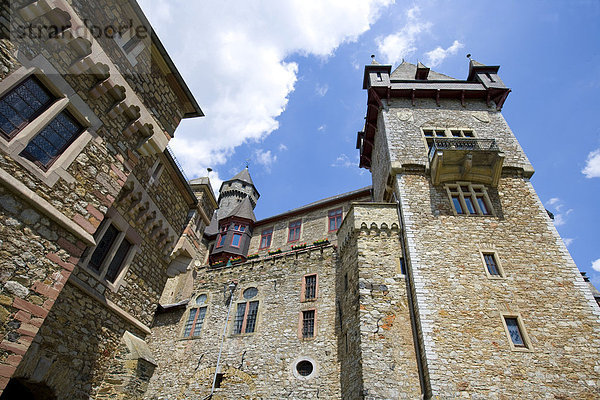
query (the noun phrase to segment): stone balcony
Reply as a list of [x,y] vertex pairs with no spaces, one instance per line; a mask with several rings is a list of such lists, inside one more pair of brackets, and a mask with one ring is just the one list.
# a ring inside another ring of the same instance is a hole
[[501,174],[504,156],[494,139],[460,138],[434,138],[429,153],[429,159],[431,175],[434,186],[446,182],[467,181],[480,183],[497,187]]

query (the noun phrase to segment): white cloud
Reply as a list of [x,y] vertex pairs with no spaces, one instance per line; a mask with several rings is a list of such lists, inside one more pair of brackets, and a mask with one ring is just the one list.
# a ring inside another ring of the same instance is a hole
[[425,53],[427,65],[433,68],[441,64],[444,60],[448,56],[456,54],[458,50],[465,46],[456,39],[451,46],[445,49],[439,46],[433,50]]
[[333,167],[341,167],[348,168],[358,166],[358,161],[351,161],[349,157],[345,154],[340,154],[336,159],[331,165]]
[[588,178],[600,177],[600,149],[595,150],[589,153],[586,161],[586,165],[582,171],[583,174]]
[[554,225],[558,227],[567,224],[567,218],[573,211],[573,209],[568,209],[564,212],[565,205],[559,197],[553,197],[548,200],[545,204],[548,209],[554,214]]
[[565,246],[569,247],[573,242],[576,239],[572,238],[563,238],[563,239]]
[[322,126],[321,124],[318,128],[317,127],[318,131],[322,132],[325,131],[326,127],[326,126],[324,123]]
[[404,58],[412,54],[417,50],[416,43],[418,35],[428,30],[431,26],[431,22],[422,22],[419,16],[420,12],[419,6],[415,6],[407,11],[407,22],[399,31],[386,37],[377,39],[378,51],[383,57],[385,63],[397,64]]
[[600,272],[600,258],[592,262],[592,267],[594,271]]
[[266,171],[270,172],[272,164],[276,162],[277,160],[277,156],[272,154],[270,150],[265,151],[261,149],[257,149],[254,153],[254,158],[258,164],[262,165],[264,166]]
[[172,142],[172,147],[190,177],[201,175],[207,166],[214,168],[225,163],[237,146],[249,141],[260,141],[279,127],[277,119],[285,109],[297,79],[298,65],[285,59],[294,53],[308,56],[329,57],[342,43],[354,41],[376,21],[384,8],[391,4],[394,0],[324,0],[311,2],[298,0],[286,1],[266,0],[259,6],[246,0],[192,2],[183,0],[140,0],[141,5],[207,117],[183,121]]
[[323,85],[317,84],[315,90],[316,93],[321,97],[325,96],[328,90],[328,85],[326,84]]
[[278,148],[279,151],[282,152],[280,151],[284,151],[288,150],[288,148],[285,144],[281,143]]

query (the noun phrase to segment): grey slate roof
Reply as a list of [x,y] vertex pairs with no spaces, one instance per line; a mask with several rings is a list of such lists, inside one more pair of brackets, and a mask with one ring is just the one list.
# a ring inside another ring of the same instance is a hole
[[[414,81],[417,68],[417,65],[404,61],[391,73],[390,78],[392,80],[409,80]],[[449,76],[430,70],[427,80],[458,80]],[[419,62],[421,68],[427,68],[425,67]]]
[[219,216],[219,220],[229,217],[234,216],[251,220],[255,223],[256,219],[251,202],[250,203],[249,197],[245,197],[228,215],[223,216]]
[[245,168],[228,181],[236,180],[240,180],[244,182],[246,182],[252,185],[254,185],[249,173],[248,168]]

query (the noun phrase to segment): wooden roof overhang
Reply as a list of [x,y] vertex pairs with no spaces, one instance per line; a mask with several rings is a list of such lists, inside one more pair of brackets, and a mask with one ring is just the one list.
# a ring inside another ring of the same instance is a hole
[[496,104],[496,108],[499,112],[511,90],[507,88],[487,88],[482,84],[477,82],[455,81],[426,81],[422,82],[410,81],[396,81],[392,80],[390,86],[372,86],[368,88],[367,108],[364,131],[358,132],[356,148],[360,151],[359,167],[370,169],[379,112],[383,106],[382,99],[405,98],[411,99],[414,107],[416,98],[434,98],[439,107],[441,99],[458,99],[464,107],[466,99],[483,99],[490,106],[492,101]]

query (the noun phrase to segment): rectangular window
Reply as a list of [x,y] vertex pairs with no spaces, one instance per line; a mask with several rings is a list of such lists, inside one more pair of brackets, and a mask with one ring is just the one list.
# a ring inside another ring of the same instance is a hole
[[238,303],[235,317],[234,321],[233,334],[249,333],[253,333],[255,331],[257,319],[259,301],[250,301],[250,302]]
[[271,244],[273,230],[274,229],[270,228],[269,229],[263,230],[261,234],[261,237],[259,249],[262,249],[269,248]]
[[184,337],[197,336],[200,334],[205,316],[207,307],[203,307],[199,308],[194,308],[190,309],[189,315],[184,328]]
[[304,300],[311,300],[316,299],[317,295],[317,275],[315,274],[313,275],[308,275],[304,277]]
[[341,208],[335,210],[329,211],[328,216],[328,228],[329,232],[330,232],[338,230],[341,224],[342,220],[343,211]]
[[315,319],[315,310],[307,310],[302,312],[302,338],[310,338],[314,337]]
[[39,80],[32,75],[24,80],[0,99],[0,133],[8,140],[12,139],[17,133],[49,107],[56,99],[39,81]]
[[234,224],[232,239],[231,244],[232,247],[240,247],[241,240],[243,233],[246,229],[245,225],[238,224]]
[[501,275],[496,261],[493,253],[484,253],[483,255],[487,269],[490,275],[500,276]]
[[296,241],[300,239],[301,224],[301,220],[297,220],[299,221],[294,221],[289,223],[289,229],[288,242],[291,242]]
[[135,246],[126,238],[126,234],[119,229],[107,219],[105,224],[108,224],[106,228],[97,230],[103,234],[96,243],[98,243],[87,260],[87,267],[93,271],[108,282],[114,284],[120,274],[123,270]]
[[406,270],[405,261],[403,257],[400,257],[400,271],[402,275],[406,275]]
[[462,184],[451,184],[446,186],[452,205],[456,214],[465,215],[492,215],[492,209],[484,185],[475,185],[468,183],[464,183]]
[[216,241],[217,242],[215,247],[218,248],[222,247],[225,243],[228,227],[227,225],[224,225],[220,227],[219,234]]
[[505,319],[507,327],[510,337],[512,341],[515,346],[526,347],[522,336],[517,318],[510,317],[506,317]]
[[85,129],[67,111],[62,111],[41,131],[36,135],[32,139],[20,154],[22,156],[33,162],[44,170],[47,170],[58,157],[82,134]]

